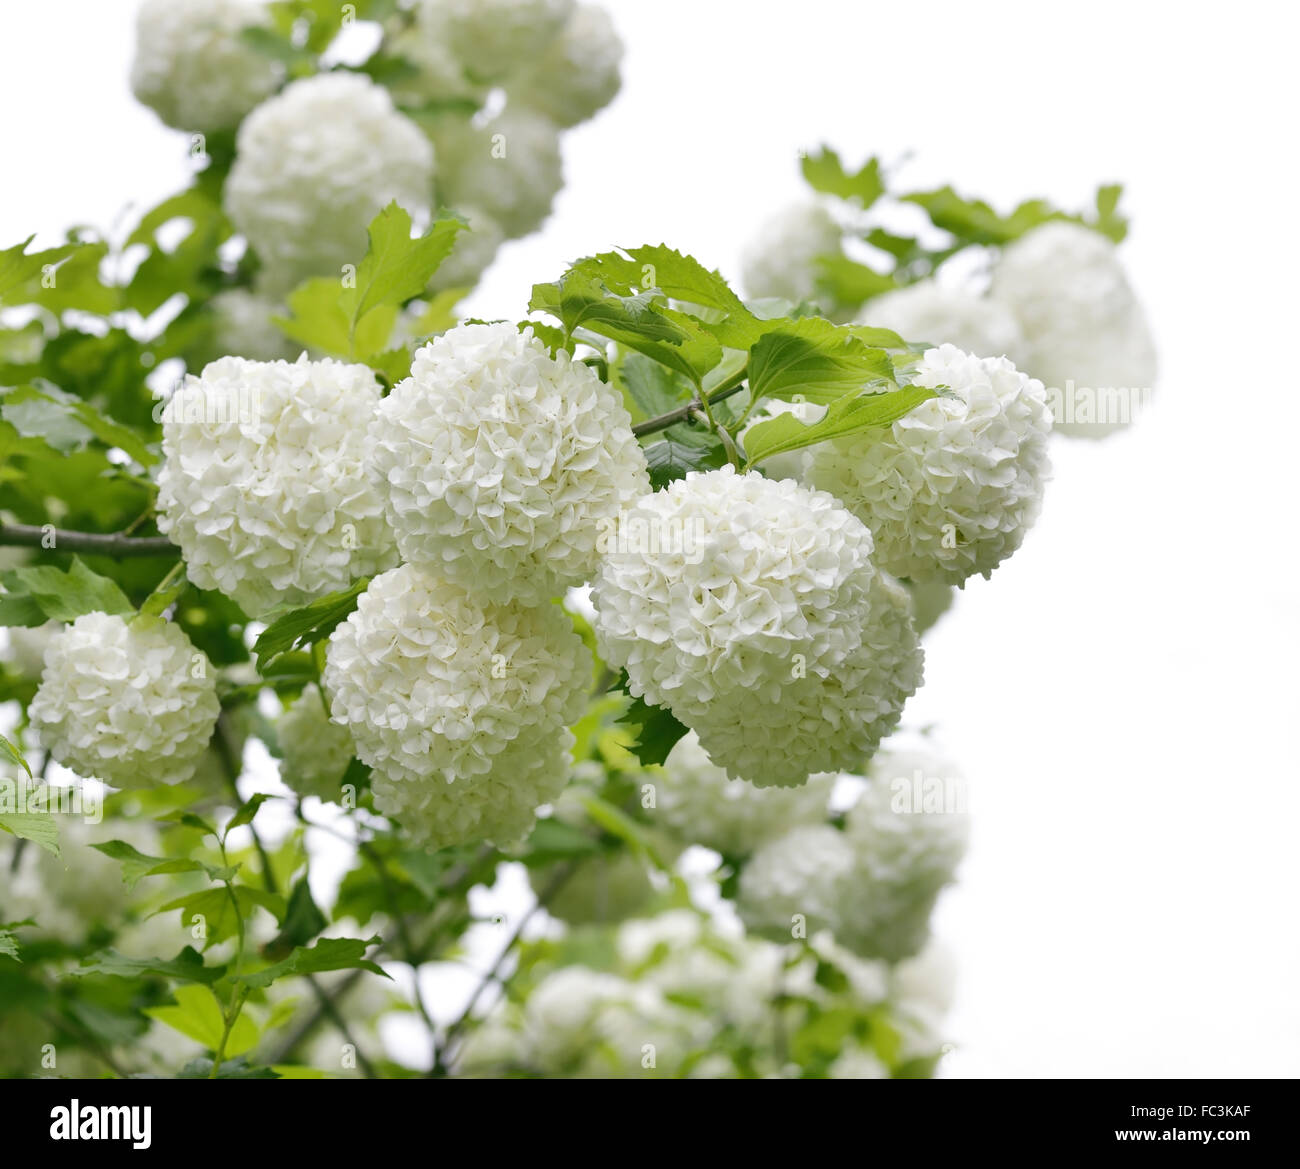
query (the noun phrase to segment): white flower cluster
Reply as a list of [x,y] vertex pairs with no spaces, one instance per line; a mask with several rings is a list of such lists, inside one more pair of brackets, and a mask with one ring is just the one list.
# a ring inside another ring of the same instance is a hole
[[620,397],[589,368],[563,353],[554,359],[528,329],[522,333],[510,324],[461,325],[416,352],[411,372],[380,405],[372,428],[374,472],[403,558],[496,602],[540,603],[591,578],[602,542],[618,522],[621,512],[650,489],[645,460]]
[[913,379],[918,386],[948,387],[949,393],[920,405],[894,423],[888,432],[862,432],[809,447],[804,474],[809,484],[832,494],[873,530],[877,564],[888,573],[918,581],[936,580],[958,585],[975,573],[986,575],[1017,549],[1038,514],[1050,468],[1048,441],[1052,420],[1042,383],[1022,374],[1005,358],[977,358],[949,344],[926,351]]
[[654,814],[683,843],[703,845],[728,856],[743,855],[795,826],[820,822],[825,819],[834,777],[828,774],[812,776],[803,786],[788,788],[761,788],[733,778],[711,761],[693,732],[674,745],[661,770],[646,779],[655,786]]
[[983,357],[1004,357],[1021,366],[1025,343],[1015,315],[999,301],[983,297],[930,279],[869,299],[858,318],[863,324],[893,330],[906,342],[950,343],[967,352]]
[[457,209],[470,208],[486,214],[512,239],[535,231],[549,215],[555,197],[563,185],[563,166],[558,127],[547,117],[524,107],[508,107],[482,126],[456,121],[447,122],[433,132],[439,163],[437,175],[439,199]]
[[927,940],[929,917],[939,893],[952,879],[967,846],[968,818],[961,810],[928,810],[912,803],[910,791],[900,795],[896,779],[911,784],[916,775],[952,781],[951,769],[928,756],[882,753],[873,761],[871,782],[848,814],[843,832],[829,826],[801,826],[761,847],[749,860],[742,873],[737,907],[749,929],[781,941],[828,928],[838,942],[860,956],[896,963],[919,952]]
[[250,616],[261,616],[279,604],[299,605],[396,563],[396,549],[366,465],[367,429],[380,396],[380,387],[369,367],[330,360],[308,361],[305,356],[294,362],[259,363],[228,357],[208,365],[199,378],[190,375],[162,412],[164,464],[159,475],[159,528],[182,548],[190,579],[199,587],[219,590],[238,602]]
[[742,280],[747,294],[754,298],[778,298],[794,302],[815,299],[818,257],[840,253],[842,229],[823,204],[810,202],[790,205],[768,220],[761,228],[742,260]]
[[359,73],[335,72],[295,81],[256,109],[240,126],[236,156],[225,188],[226,209],[234,226],[246,237],[264,266],[260,275],[263,291],[279,295],[309,276],[339,274],[344,264],[358,264],[367,249],[367,224],[392,199],[417,217],[429,208],[434,171],[433,147],[417,126],[394,108],[388,92]]
[[589,119],[613,100],[621,85],[620,67],[623,54],[623,45],[607,12],[594,4],[578,3],[561,32],[520,76],[506,83],[510,99],[549,117],[558,127],[569,128]]
[[574,0],[439,0],[435,7],[448,48],[476,78],[486,81],[501,81],[519,68],[521,63],[535,60],[560,33],[574,8]]
[[920,683],[922,655],[908,618],[907,595],[872,565],[872,534],[829,494],[727,468],[689,475],[637,503],[628,521],[682,537],[614,551],[602,561],[593,588],[596,639],[604,661],[627,670],[632,693],[667,709],[696,732],[713,763],[760,786],[802,784],[810,774],[855,766],[895,724],[904,702]]
[[[1095,230],[1072,222],[1050,222],[1030,231],[1004,250],[992,276],[991,295],[1013,311],[1026,338],[1024,367],[1051,388],[1064,392],[1070,384],[1095,392],[1102,389],[1150,390],[1156,377],[1155,347],[1144,312],[1128,281],[1113,243]],[[1057,426],[1064,433],[1098,438],[1115,431],[1115,419],[1079,420],[1058,415]]]
[[347,729],[331,721],[324,696],[315,684],[309,684],[283,714],[276,724],[277,738],[283,761],[280,773],[282,781],[300,796],[315,796],[325,800],[339,800],[341,782],[354,754],[352,738]]
[[131,86],[136,97],[172,128],[204,133],[233,129],[249,111],[272,94],[283,78],[283,66],[241,38],[241,29],[266,23],[265,8],[248,0],[144,0],[137,14],[135,55],[131,73]]
[[407,564],[374,578],[353,614],[331,635],[323,681],[335,720],[350,729],[359,757],[373,769],[371,781],[376,807],[429,847],[436,848],[477,838],[510,844],[529,831],[536,806],[557,797],[567,778],[572,737],[567,728],[581,716],[591,679],[592,658],[564,611],[552,605],[492,604]]
[[207,746],[220,711],[214,670],[179,627],[159,618],[139,616],[129,622],[120,616],[94,612],[79,617],[53,638],[46,651],[42,682],[29,707],[29,716],[41,742],[54,760],[78,774],[119,788],[181,782],[189,778]]

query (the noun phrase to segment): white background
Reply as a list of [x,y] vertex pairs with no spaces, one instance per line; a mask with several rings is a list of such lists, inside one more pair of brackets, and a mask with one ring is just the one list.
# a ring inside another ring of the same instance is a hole
[[[521,316],[531,282],[556,278],[568,259],[613,246],[665,241],[735,276],[744,242],[768,213],[799,195],[796,152],[826,140],[848,157],[915,155],[907,174],[918,185],[950,181],[1005,208],[1030,194],[1080,206],[1099,180],[1124,180],[1135,227],[1123,253],[1155,324],[1162,362],[1158,402],[1137,427],[1103,444],[1061,442],[1044,516],[1022,551],[989,582],[975,581],[928,643],[928,683],[909,710],[912,723],[933,722],[972,782],[976,834],[961,886],[940,906],[939,928],[962,964],[947,1075],[1228,1076],[1300,1074],[1296,619],[1296,360],[1295,16],[1281,4],[1049,4],[695,0],[606,0],[630,48],[621,98],[566,141],[568,184],[543,235],[507,247],[470,306],[478,316]],[[4,0],[0,245],[83,221],[107,225],[131,199],[145,207],[184,183],[186,142],[133,102],[126,87],[134,0]]]

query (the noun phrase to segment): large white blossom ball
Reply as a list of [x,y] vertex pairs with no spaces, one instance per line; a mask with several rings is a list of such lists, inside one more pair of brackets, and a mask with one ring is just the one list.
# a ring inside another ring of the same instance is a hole
[[591,681],[592,657],[563,610],[549,603],[536,607],[488,604],[477,590],[463,590],[407,564],[374,578],[351,616],[331,635],[323,681],[335,720],[350,730],[359,757],[372,768],[371,783],[376,807],[427,847],[437,848],[483,837],[500,844],[513,843],[530,829],[536,807],[557,797],[569,775],[573,738],[567,728],[582,715]]
[[282,81],[283,66],[241,38],[241,29],[265,24],[265,8],[248,0],[144,0],[137,13],[135,54],[131,72],[131,86],[135,96],[171,127],[205,134],[234,128],[249,111],[271,95]]
[[907,600],[898,585],[877,572],[871,560],[872,542],[868,529],[827,494],[730,468],[691,474],[639,502],[627,518],[627,528],[651,533],[650,539],[622,545],[604,558],[593,586],[596,638],[603,660],[626,670],[632,694],[670,710],[696,733],[712,761],[729,773],[762,786],[800,784],[811,774],[853,767],[876,746],[920,681],[922,655],[908,618]]
[[97,611],[79,617],[50,641],[41,682],[28,713],[41,742],[54,760],[78,774],[122,789],[187,781],[206,748],[220,711],[214,668],[178,626],[155,617],[139,616],[129,620]]
[[308,684],[294,702],[290,704],[276,724],[278,743],[282,757],[281,780],[299,795],[338,801],[342,780],[354,756],[354,746],[348,729],[332,722],[325,697],[315,684]]
[[162,412],[164,464],[159,475],[159,528],[182,548],[191,582],[229,595],[251,616],[262,616],[281,604],[301,605],[396,563],[396,547],[383,515],[383,504],[367,473],[368,430],[381,390],[370,368],[329,359],[313,362],[304,357],[293,363],[224,358],[207,366],[200,377],[189,376]]
[[829,825],[802,825],[764,844],[749,859],[742,870],[736,906],[748,930],[780,942],[809,937],[823,928],[836,932],[845,912],[843,902],[857,867],[854,847],[844,833]]
[[603,543],[615,537],[620,513],[650,489],[644,456],[631,431],[631,420],[619,396],[588,367],[563,353],[554,359],[530,331],[507,324],[458,326],[417,351],[410,373],[380,405],[373,426],[373,467],[402,556],[492,601],[541,602],[591,578]]
[[337,71],[295,81],[249,116],[239,128],[236,156],[225,187],[226,209],[234,225],[248,240],[262,263],[261,283],[267,294],[282,294],[308,276],[341,275],[345,264],[359,264],[367,249],[367,225],[393,199],[416,218],[427,211],[431,199],[434,164],[432,144],[417,126],[394,108],[388,92],[363,75]]
[[1004,358],[977,358],[949,344],[927,351],[914,374],[916,385],[949,388],[951,394],[922,403],[886,430],[868,430],[810,447],[806,475],[811,485],[831,493],[872,529],[879,567],[897,576],[959,584],[974,573],[986,576],[1017,549],[1038,514],[1050,467],[1048,440],[1052,420],[1042,383],[1025,375]]
[[612,101],[621,86],[620,68],[624,47],[607,11],[598,5],[578,3],[563,29],[531,66],[516,79],[508,82],[509,100],[544,114],[560,127],[571,127],[590,118]]
[[742,281],[748,296],[754,298],[779,298],[794,302],[815,299],[819,257],[841,252],[841,228],[826,208],[820,203],[806,202],[789,206],[765,222],[751,242],[742,259]]
[[574,7],[574,0],[439,0],[438,6],[447,46],[474,78],[483,81],[499,81],[524,68],[538,57],[562,30]]
[[812,776],[805,785],[791,788],[762,788],[731,778],[709,758],[693,732],[674,745],[661,770],[646,777],[655,788],[655,806],[648,814],[659,820],[684,843],[699,844],[729,856],[744,855],[793,826],[820,822],[825,819],[834,777],[828,774]]
[[907,342],[950,343],[965,351],[984,357],[1004,356],[1019,365],[1025,342],[1015,315],[999,301],[947,286],[930,279],[869,299],[861,311],[859,321],[865,325],[893,330]]
[[1113,243],[1095,230],[1073,223],[1053,221],[1032,230],[1006,248],[994,270],[990,295],[1014,312],[1026,338],[1025,369],[1046,384],[1059,431],[1072,435],[1101,438],[1132,421],[1154,385],[1157,369],[1155,346],[1143,308],[1130,285]]
[[431,130],[438,154],[438,191],[440,200],[456,210],[477,208],[491,216],[511,239],[533,233],[549,215],[554,199],[563,185],[563,165],[558,128],[548,117],[526,108],[510,106],[481,127],[464,121],[445,119]]

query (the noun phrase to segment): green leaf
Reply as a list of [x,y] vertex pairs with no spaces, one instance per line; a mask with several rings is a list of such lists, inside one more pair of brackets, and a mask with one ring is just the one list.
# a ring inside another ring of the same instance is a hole
[[0,956],[9,957],[21,963],[17,942],[12,933],[7,930],[0,929]]
[[265,793],[256,793],[239,808],[226,826],[225,834],[227,837],[232,829],[245,825],[250,824],[263,803],[269,799],[276,798]]
[[370,313],[365,320],[354,325],[341,303],[343,288],[338,277],[316,277],[301,284],[288,296],[289,317],[272,317],[273,322],[291,339],[336,357],[353,361],[355,352],[372,353],[382,350],[387,343],[399,311],[395,306],[384,307]]
[[631,352],[622,355],[613,368],[613,376],[616,383],[624,392],[624,398],[635,423],[660,416],[689,401],[694,394],[694,387],[684,375],[662,365],[641,353]]
[[50,566],[20,566],[2,575],[0,581],[13,597],[28,596],[48,618],[68,622],[88,613],[97,612],[122,615],[134,612],[134,608],[115,581],[92,572],[74,555],[66,572]]
[[30,766],[23,753],[4,735],[0,733],[0,759],[6,759],[20,766],[26,773],[29,778],[33,777]]
[[278,960],[288,956],[297,947],[305,945],[327,927],[328,921],[313,901],[306,877],[302,877],[295,885],[290,894],[282,928],[276,938],[267,945],[263,951],[265,958]]
[[347,969],[364,969],[387,978],[387,974],[378,966],[364,957],[365,951],[380,940],[376,937],[367,940],[353,939],[321,939],[310,947],[297,947],[289,957],[284,960],[255,973],[237,976],[236,980],[255,988],[266,988],[282,977],[326,972]]
[[894,289],[898,286],[894,276],[877,272],[868,265],[842,255],[825,255],[817,258],[815,281],[818,294],[833,301],[837,306],[855,309],[871,298]]
[[211,984],[223,977],[227,969],[224,965],[206,966],[200,954],[187,945],[174,959],[127,957],[109,948],[85,959],[80,967],[73,972],[78,975],[107,975],[135,979],[149,974],[183,982]]
[[335,628],[355,610],[359,598],[369,585],[369,578],[359,578],[349,589],[327,595],[304,607],[286,613],[274,620],[259,636],[254,647],[260,669],[265,669],[268,663],[279,654],[314,644],[328,638]]
[[[203,1045],[207,1049],[215,1052],[221,1044],[225,1029],[225,1019],[222,1006],[213,991],[205,986],[188,985],[177,987],[173,993],[175,1004],[145,1009],[144,1013]],[[241,1014],[226,1037],[224,1056],[234,1058],[252,1049],[258,1041],[258,1028],[249,1015]]]
[[635,697],[628,709],[616,722],[637,728],[637,743],[628,749],[645,765],[662,765],[678,741],[688,733],[688,728],[680,722],[666,709],[647,704],[642,697]]
[[201,871],[212,871],[209,867],[196,860],[185,858],[168,858],[145,855],[125,841],[115,840],[103,843],[94,843],[91,847],[117,861],[121,864],[123,880],[129,889],[133,889],[143,877],[149,876]]
[[37,304],[56,314],[70,309],[107,316],[119,307],[121,296],[119,289],[105,286],[100,278],[100,266],[109,250],[107,242],[79,244],[69,257],[61,262],[49,273],[31,280],[21,294],[11,294],[11,299],[28,304]]
[[1000,215],[986,201],[963,198],[950,185],[928,192],[917,192],[901,196],[902,200],[917,204],[926,211],[934,225],[950,233],[962,244],[986,246],[1007,244],[1041,224],[1055,220],[1082,222],[1080,217],[1067,214],[1041,199],[1032,199],[1022,202],[1008,215]]
[[1118,211],[1118,205],[1124,188],[1119,184],[1100,185],[1096,193],[1096,217],[1091,226],[1118,244],[1126,238],[1129,226],[1129,219]]
[[[236,935],[238,927],[230,890],[223,886],[184,894],[160,907],[152,916],[176,910],[181,910],[181,924],[186,927],[194,926],[196,916],[204,920],[207,943],[214,944]],[[257,907],[264,908],[280,921],[285,911],[284,899],[252,886],[237,885],[232,888],[241,913],[246,921]]]
[[886,351],[868,345],[851,327],[837,326],[821,318],[809,317],[783,325],[762,337],[751,350],[749,365],[749,383],[754,400],[770,397],[827,404],[874,381],[893,382],[894,365]]
[[644,450],[653,489],[658,490],[675,480],[684,478],[689,471],[717,469],[727,461],[725,451],[720,442],[715,442],[710,448],[669,438],[665,438],[648,445]]
[[[83,245],[71,243],[43,251],[28,254],[26,248],[36,236],[32,235],[21,243],[0,251],[0,304],[6,303],[12,294],[40,277],[44,269],[61,262]],[[22,303],[15,299],[13,303]]]
[[796,450],[819,442],[869,429],[887,427],[923,402],[940,396],[941,390],[910,385],[884,393],[865,393],[843,397],[831,403],[822,419],[806,426],[789,413],[756,425],[747,431],[744,441],[749,466],[775,454]]
[[27,813],[15,812],[0,814],[0,828],[20,838],[30,840],[56,857],[60,857],[59,834],[57,823],[53,815],[47,812],[38,813],[34,812]]
[[847,172],[837,152],[827,146],[823,146],[818,153],[805,155],[801,162],[802,173],[806,181],[817,191],[857,202],[864,209],[872,205],[885,191],[885,183],[880,173],[880,160],[873,156],[856,172]]

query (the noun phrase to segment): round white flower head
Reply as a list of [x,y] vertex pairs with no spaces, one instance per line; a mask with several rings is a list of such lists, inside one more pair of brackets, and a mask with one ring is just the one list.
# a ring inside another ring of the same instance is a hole
[[164,464],[159,476],[159,528],[182,548],[191,582],[229,595],[251,616],[261,616],[280,604],[300,605],[394,564],[397,550],[366,467],[367,429],[380,398],[380,387],[369,367],[330,360],[311,362],[304,357],[295,362],[258,363],[231,357],[209,364],[198,379],[190,375],[162,412]]
[[812,485],[831,493],[872,529],[878,566],[899,577],[959,584],[976,572],[985,576],[1017,549],[1037,516],[1050,467],[1047,442],[1052,422],[1042,383],[1021,373],[1007,359],[974,357],[949,344],[927,351],[916,370],[915,384],[930,387],[948,386],[951,394],[921,404],[884,431],[868,431],[812,446],[806,474]]
[[1079,223],[1050,222],[1032,230],[1006,248],[994,270],[990,295],[1004,304],[1017,316],[1027,343],[1023,367],[1046,384],[1059,431],[1070,435],[1103,437],[1132,420],[1134,410],[1142,404],[1139,395],[1152,389],[1156,376],[1155,348],[1144,311],[1130,285],[1112,241]]
[[858,316],[862,324],[893,330],[907,342],[950,343],[965,351],[984,357],[1004,356],[1017,364],[1021,359],[1025,342],[1015,315],[1001,302],[946,286],[931,279],[869,299]]
[[815,299],[818,257],[841,252],[841,228],[821,203],[807,202],[789,206],[766,222],[752,241],[742,260],[742,279],[747,295],[754,298],[774,297],[796,302]]
[[458,326],[416,351],[411,372],[380,405],[373,426],[373,467],[402,556],[492,601],[541,602],[591,578],[603,541],[610,539],[622,511],[650,489],[645,460],[622,401],[590,368],[562,353],[555,359],[531,333],[507,324]]
[[315,684],[309,684],[275,724],[283,760],[280,779],[298,795],[338,801],[341,783],[354,754],[352,739],[347,729],[332,722],[322,693]]
[[438,154],[438,187],[440,200],[456,209],[477,208],[494,218],[511,239],[534,232],[549,215],[555,197],[563,185],[563,166],[558,128],[546,116],[524,108],[509,107],[480,128],[461,120],[445,120],[432,131]]
[[207,746],[220,711],[214,669],[178,626],[158,618],[139,616],[129,622],[122,617],[98,612],[80,616],[53,639],[46,651],[43,677],[28,713],[42,743],[54,760],[80,775],[121,788],[180,782],[189,778]]
[[193,371],[225,356],[235,356],[257,361],[295,360],[303,351],[304,346],[290,340],[273,322],[272,317],[286,315],[287,309],[277,301],[243,289],[230,289],[213,296],[207,307],[211,317],[212,331],[199,351],[186,354],[187,363]]
[[137,99],[154,110],[167,126],[205,134],[234,128],[246,114],[275,91],[283,77],[283,66],[240,38],[241,29],[266,23],[265,8],[248,0],[145,0],[137,14],[135,55],[131,72],[131,87]]
[[463,63],[457,59],[447,42],[447,6],[444,0],[419,0],[413,11],[413,19],[399,27],[389,38],[393,53],[417,67],[419,72],[417,76],[395,78],[389,86],[397,101],[405,105],[414,105],[451,98],[466,98],[481,102],[489,87],[468,77]]
[[[571,925],[596,924],[618,922],[643,910],[655,893],[644,859],[626,848],[617,852],[587,858],[552,893],[546,904],[547,913]],[[529,876],[534,892],[540,896],[556,878],[556,869],[552,866],[529,868]]]
[[871,766],[872,781],[847,815],[844,834],[855,852],[856,866],[837,937],[841,943],[863,956],[896,962],[918,953],[928,938],[930,914],[942,889],[951,882],[967,847],[969,824],[961,794],[962,781],[950,764],[927,754],[889,751],[877,755]]
[[500,247],[505,241],[505,233],[501,225],[487,213],[479,209],[462,206],[459,211],[469,225],[469,229],[460,232],[450,253],[436,271],[429,284],[430,290],[439,291],[455,288],[470,289],[477,284],[482,274],[493,261]]
[[636,504],[624,524],[652,536],[612,552],[603,560],[593,586],[596,639],[605,662],[627,670],[632,694],[669,709],[696,732],[711,760],[729,774],[763,786],[800,784],[812,773],[852,767],[894,726],[903,703],[921,681],[920,645],[909,625],[906,595],[872,566],[870,532],[829,494],[727,468],[689,475]]
[[311,275],[338,275],[345,264],[359,264],[367,246],[367,224],[393,199],[416,217],[428,210],[433,180],[433,147],[417,126],[394,108],[388,92],[361,74],[335,72],[293,82],[249,116],[239,129],[236,157],[225,187],[226,209],[234,226],[246,237],[263,264],[262,283],[267,294],[280,294]]
[[805,785],[792,788],[760,788],[730,777],[710,760],[693,732],[675,744],[661,770],[647,778],[655,787],[655,807],[653,812],[682,842],[699,844],[729,856],[745,855],[769,839],[784,833],[793,826],[824,821],[834,777],[830,774],[813,776]]
[[597,5],[580,3],[574,9],[563,29],[531,67],[507,85],[510,100],[546,115],[559,127],[571,127],[592,117],[615,97],[621,85],[620,68],[624,47],[608,13]]
[[747,861],[741,875],[736,907],[748,930],[776,941],[790,941],[792,937],[807,937],[822,929],[837,930],[845,910],[844,899],[857,865],[853,846],[843,833],[829,825],[803,825],[762,845]]
[[567,728],[583,714],[593,658],[562,609],[556,606],[494,605],[407,564],[374,578],[352,615],[330,637],[324,681],[334,718],[351,732],[358,756],[373,769],[370,781],[377,809],[398,821],[411,836],[432,849],[479,838],[510,844],[529,831],[536,807],[557,797],[567,780],[573,739]]
[[477,80],[499,81],[524,68],[539,55],[562,30],[573,9],[574,0],[438,0],[447,47]]

